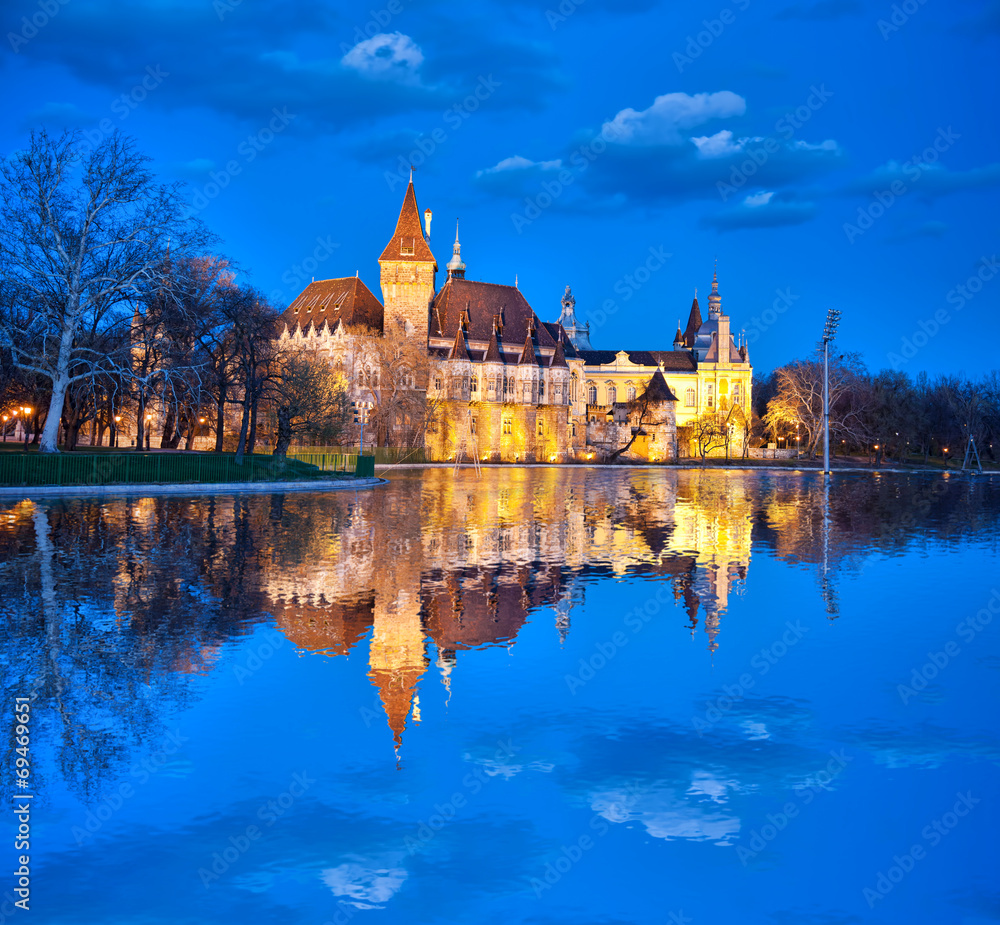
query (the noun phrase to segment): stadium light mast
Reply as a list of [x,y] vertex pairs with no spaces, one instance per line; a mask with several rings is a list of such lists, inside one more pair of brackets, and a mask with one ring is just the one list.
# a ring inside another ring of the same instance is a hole
[[829,446],[829,418],[830,414],[829,399],[829,344],[834,340],[841,313],[838,309],[830,308],[827,313],[823,335],[824,357],[824,389],[823,393],[824,413],[824,462],[823,469],[825,477],[830,475]]

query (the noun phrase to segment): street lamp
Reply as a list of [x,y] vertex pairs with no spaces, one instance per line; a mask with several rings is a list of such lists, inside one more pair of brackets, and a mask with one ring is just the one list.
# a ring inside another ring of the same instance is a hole
[[830,476],[829,449],[829,344],[834,338],[841,314],[839,310],[830,307],[827,314],[823,335],[824,357],[824,388],[823,393],[824,415],[824,472],[825,476]]

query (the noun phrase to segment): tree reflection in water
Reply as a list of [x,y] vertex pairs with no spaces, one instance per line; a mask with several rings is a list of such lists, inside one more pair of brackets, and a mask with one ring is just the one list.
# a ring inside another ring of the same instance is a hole
[[4,593],[0,606],[5,719],[15,696],[34,696],[34,736],[50,741],[56,767],[35,773],[58,773],[84,798],[93,799],[147,743],[162,735],[169,711],[193,696],[190,675],[209,671],[221,647],[271,620],[301,651],[345,656],[369,634],[369,670],[398,749],[407,722],[419,721],[419,684],[432,666],[447,687],[459,652],[512,644],[531,615],[550,614],[556,646],[572,631],[573,609],[594,581],[628,577],[666,588],[694,635],[700,625],[709,651],[724,643],[723,620],[743,582],[752,582],[752,550],[814,569],[829,615],[837,616],[837,576],[862,569],[870,556],[996,536],[998,490],[986,479],[854,474],[834,477],[826,497],[821,476],[655,470],[487,470],[481,479],[444,469],[399,476],[390,486],[357,494],[77,500],[4,505],[0,542]]

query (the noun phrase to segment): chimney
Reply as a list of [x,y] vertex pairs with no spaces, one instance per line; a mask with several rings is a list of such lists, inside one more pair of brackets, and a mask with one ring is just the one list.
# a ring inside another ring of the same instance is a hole
[[432,210],[428,208],[424,212],[424,221],[426,237],[429,244],[431,236],[431,232]]

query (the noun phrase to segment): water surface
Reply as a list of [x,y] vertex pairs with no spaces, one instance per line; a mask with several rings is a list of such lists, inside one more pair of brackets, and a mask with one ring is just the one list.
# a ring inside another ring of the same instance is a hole
[[[1000,920],[996,878],[997,802],[1000,574],[996,568],[1000,490],[987,479],[855,474],[836,477],[827,493],[818,474],[538,468],[394,473],[390,486],[356,494],[85,499],[1,505],[4,728],[15,696],[33,696],[32,921],[49,923],[538,923],[984,923]],[[12,791],[12,753],[7,752],[3,796]],[[16,861],[5,831],[5,872]]]

